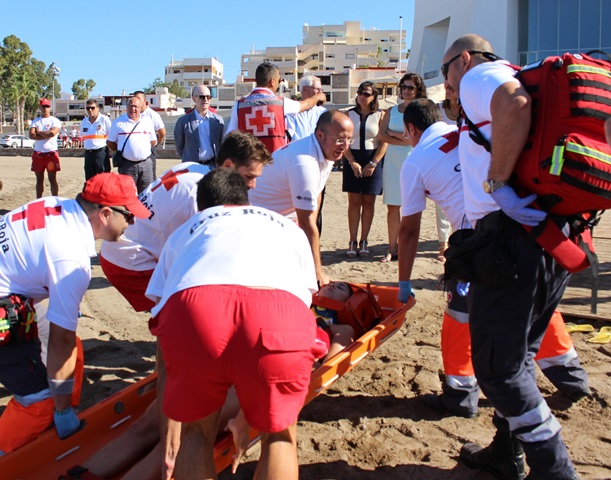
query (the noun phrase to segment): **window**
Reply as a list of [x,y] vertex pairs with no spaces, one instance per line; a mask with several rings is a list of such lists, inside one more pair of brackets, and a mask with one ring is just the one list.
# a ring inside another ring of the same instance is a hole
[[347,53],[346,55],[345,53],[345,58],[348,59],[355,59],[355,54],[353,53]]
[[335,58],[335,54],[327,54],[326,53],[325,58]]

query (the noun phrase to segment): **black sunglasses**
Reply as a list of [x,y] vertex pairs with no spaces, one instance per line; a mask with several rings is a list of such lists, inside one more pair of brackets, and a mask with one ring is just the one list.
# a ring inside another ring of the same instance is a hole
[[211,95],[199,95],[199,99],[202,100],[209,100],[211,99]]
[[400,87],[403,90],[413,91],[417,88],[415,86],[411,85],[407,85],[401,84]]
[[365,96],[364,97],[368,98],[374,95],[371,93],[367,92],[359,91],[358,90],[357,95]]
[[116,207],[105,205],[99,205],[99,208],[107,207],[113,211],[123,215],[127,223],[131,222],[135,217],[134,214],[129,211]]
[[98,107],[93,106],[90,106],[86,107],[86,110],[94,110]]
[[[480,54],[490,61],[496,61],[502,58],[490,52],[469,50],[466,52],[472,55]],[[447,80],[447,76],[450,64],[460,57],[463,52],[460,53],[451,58],[449,61],[441,65],[440,70],[444,79]]]

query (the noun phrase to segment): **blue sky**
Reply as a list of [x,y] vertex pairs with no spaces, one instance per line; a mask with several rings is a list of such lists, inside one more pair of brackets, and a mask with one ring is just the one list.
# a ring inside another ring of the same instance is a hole
[[269,46],[288,46],[302,43],[302,25],[341,24],[345,21],[360,21],[362,28],[399,29],[401,16],[409,48],[413,28],[414,0],[404,0],[379,4],[370,0],[334,1],[306,0],[302,2],[269,2],[258,8],[253,0],[209,2],[186,0],[174,2],[151,0],[144,2],[121,1],[50,3],[41,9],[42,2],[4,1],[2,7],[2,21],[0,27],[0,41],[12,33],[29,45],[35,57],[48,65],[53,61],[61,69],[59,79],[63,92],[70,92],[73,82],[80,78],[93,79],[96,83],[94,94],[120,94],[123,89],[128,93],[146,86],[157,77],[164,78],[164,68],[172,59],[179,60],[185,57],[217,57],[224,64],[226,83],[233,83],[240,69],[240,54],[249,52],[253,45],[257,51]]

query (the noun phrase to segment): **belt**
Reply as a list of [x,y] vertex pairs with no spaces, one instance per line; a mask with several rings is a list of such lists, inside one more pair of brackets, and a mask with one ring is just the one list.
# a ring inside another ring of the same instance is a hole
[[204,160],[199,160],[195,163],[198,163],[204,165],[211,165],[215,164],[215,157],[212,157],[212,158]]
[[36,154],[41,155],[53,155],[58,153],[56,151],[52,151],[46,152],[35,151]]
[[101,147],[97,149],[85,149],[85,151],[91,153],[91,152],[95,152],[108,148],[104,146],[105,147]]

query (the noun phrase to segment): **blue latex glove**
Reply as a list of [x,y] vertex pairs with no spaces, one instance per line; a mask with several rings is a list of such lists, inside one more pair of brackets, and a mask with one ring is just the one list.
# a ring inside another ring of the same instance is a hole
[[80,421],[77,416],[73,408],[70,407],[60,412],[54,410],[54,422],[59,438],[63,439],[69,436],[78,430],[80,426]]
[[535,200],[537,196],[533,194],[521,199],[510,186],[505,186],[490,194],[501,209],[506,215],[523,225],[531,226],[535,226],[545,219],[547,212],[526,207]]
[[399,281],[399,287],[398,300],[403,303],[406,303],[410,295],[415,298],[415,294],[413,290],[411,285],[411,281]]
[[470,284],[469,282],[458,282],[457,285],[456,290],[460,297],[465,297],[468,295]]

